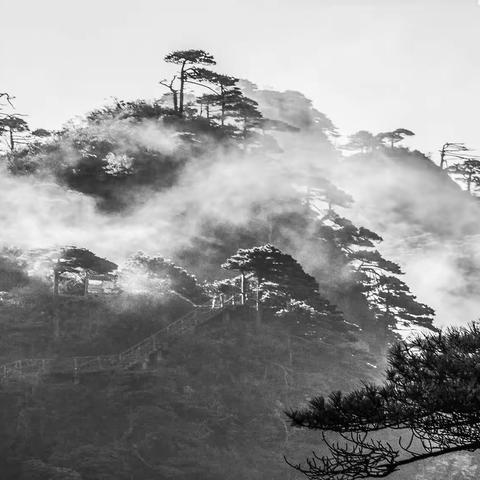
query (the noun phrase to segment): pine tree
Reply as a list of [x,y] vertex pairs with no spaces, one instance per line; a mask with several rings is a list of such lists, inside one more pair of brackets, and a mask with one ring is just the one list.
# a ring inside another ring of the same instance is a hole
[[188,301],[192,303],[201,303],[205,301],[206,297],[202,288],[199,284],[195,276],[171,261],[159,256],[150,257],[141,252],[139,252],[130,258],[122,270],[122,277],[121,281],[125,283],[134,282],[138,282],[137,285],[130,285],[129,287],[136,291],[156,291],[157,294],[160,290],[176,294]]
[[[227,107],[227,100],[235,89],[235,85],[238,83],[239,79],[228,75],[222,74],[203,68],[196,68],[192,74],[192,78],[196,81],[189,80],[190,83],[198,83],[211,91],[211,94],[209,94],[202,96],[204,102],[207,102],[208,107],[215,106],[220,109],[220,125],[224,127]],[[207,109],[207,114],[209,117],[209,113]]]
[[390,148],[394,148],[395,144],[396,144],[403,140],[407,136],[413,136],[415,135],[412,131],[403,128],[399,128],[393,131],[385,132],[378,133],[376,137],[380,143],[386,143]]
[[450,166],[446,170],[454,175],[459,175],[465,183],[469,193],[472,193],[472,187],[476,188],[480,186],[480,160],[474,159],[468,159]]
[[378,138],[370,132],[365,130],[361,130],[350,136],[348,143],[343,147],[349,150],[360,151],[363,153],[367,153],[372,152],[376,149],[381,146],[381,142],[379,138]]
[[72,247],[67,247],[62,250],[56,266],[56,271],[60,273],[65,272],[84,271],[88,271],[95,274],[105,274],[110,273],[118,268],[116,264],[104,258],[99,257],[92,252],[84,248]]
[[332,210],[317,224],[315,233],[327,246],[327,251],[336,265],[337,270],[341,269],[342,264],[350,270],[349,280],[359,285],[375,317],[381,326],[386,329],[396,327],[398,322],[404,322],[409,328],[413,324],[432,329],[434,311],[426,305],[417,301],[415,296],[411,293],[408,285],[396,276],[404,274],[399,265],[384,258],[376,248],[376,244],[382,241],[381,237],[367,228],[355,226],[351,221],[340,216]]
[[18,138],[17,136],[19,133],[23,133],[28,132],[29,128],[28,123],[20,117],[15,115],[8,115],[0,119],[0,137],[2,134],[6,134],[8,138],[8,145],[11,152],[14,152]]
[[234,88],[227,92],[224,99],[224,107],[226,114],[239,123],[240,127],[240,136],[245,140],[250,136],[252,136],[252,131],[262,127],[262,122],[263,116],[258,107],[258,103],[244,95],[239,88]]
[[[311,400],[307,408],[287,412],[293,426],[321,431],[329,454],[325,456],[315,455],[307,459],[306,465],[288,463],[312,480],[349,480],[386,477],[404,465],[452,452],[477,450],[480,446],[480,329],[477,323],[467,328],[457,328],[427,336],[418,337],[410,342],[400,342],[393,346],[389,354],[385,383],[381,386],[366,384],[350,393],[333,392],[327,397],[320,396]],[[384,438],[388,434],[396,435],[395,443]],[[340,434],[341,441],[328,438],[330,434]]]
[[228,270],[238,270],[243,275],[247,273],[254,273],[256,280],[255,284],[257,299],[256,297],[257,307],[260,302],[272,308],[287,308],[291,301],[300,301],[318,313],[336,313],[336,308],[329,303],[320,293],[318,283],[312,276],[305,272],[300,264],[291,256],[270,244],[266,245],[249,249],[240,249],[221,266]]
[[[188,50],[174,51],[165,56],[164,60],[168,63],[179,65],[180,69],[177,75],[175,75],[170,83],[163,80],[160,83],[168,88],[172,92],[174,100],[174,109],[181,117],[184,113],[184,108],[185,86],[189,81],[191,79],[195,78],[196,67],[197,69],[199,65],[215,65],[216,63],[213,56],[203,50],[193,49]],[[178,78],[179,87],[175,89],[174,83]]]

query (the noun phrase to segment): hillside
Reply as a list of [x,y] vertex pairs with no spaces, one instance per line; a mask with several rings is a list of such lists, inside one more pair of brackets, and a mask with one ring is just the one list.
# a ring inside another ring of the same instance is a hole
[[[303,405],[314,396],[337,390],[350,390],[363,381],[381,381],[388,348],[401,337],[416,332],[432,332],[445,322],[466,324],[477,309],[477,268],[463,259],[474,258],[478,201],[422,153],[401,146],[406,129],[366,136],[376,142],[348,151],[348,144],[341,144],[334,123],[300,92],[263,90],[249,82],[204,68],[215,63],[205,51],[173,52],[167,61],[179,66],[177,55],[188,55],[190,90],[172,90],[154,100],[114,100],[59,130],[35,135],[19,129],[9,151],[2,155],[0,187],[2,234],[0,241],[0,363],[5,365],[0,389],[2,441],[0,470],[7,480],[104,480],[301,478],[281,458],[299,459],[319,444],[318,436],[291,428],[285,410]],[[212,315],[205,323],[173,335],[162,329],[195,310],[220,311],[229,297],[237,300],[229,315]],[[133,363],[120,362],[123,353],[139,342],[151,339],[163,341]],[[77,370],[74,358],[100,356],[99,369]],[[43,367],[27,377],[20,365],[30,362]],[[69,365],[69,370],[55,370],[55,365]]]
[[[315,393],[333,388],[346,388],[358,378],[372,379],[379,371],[372,366],[374,361],[352,334],[321,324],[315,336],[306,339],[297,323],[269,319],[257,325],[252,314],[239,312],[231,315],[230,319],[206,325],[169,343],[157,365],[146,370],[81,375],[78,384],[65,377],[47,376],[40,383],[23,385],[21,381],[2,386],[2,474],[7,478],[82,478],[86,480],[128,478],[203,478],[276,478],[289,472],[280,455],[294,453],[309,440],[289,430],[282,412],[291,405],[301,403]],[[65,354],[65,350],[78,352],[90,337],[90,349],[118,350],[125,347],[126,339],[137,339],[151,322],[144,305],[141,313],[134,311],[89,335],[85,324],[78,319],[64,325],[68,329],[58,353]],[[78,315],[87,308],[92,319],[100,315],[105,319],[112,307],[122,303],[121,299],[110,305],[86,298],[82,303],[70,302],[62,304],[63,315]],[[158,319],[170,315],[173,307],[156,305],[154,328],[159,325]]]
[[[404,266],[407,282],[423,300],[437,310],[437,326],[452,325],[463,325],[478,318],[478,268],[480,264],[478,245],[479,228],[478,223],[479,207],[478,198],[469,194],[445,172],[420,152],[398,148],[380,153],[354,155],[346,159],[337,182],[355,197],[356,203],[351,214],[354,220],[382,233],[383,241],[381,252]],[[427,278],[424,272],[433,272]]]

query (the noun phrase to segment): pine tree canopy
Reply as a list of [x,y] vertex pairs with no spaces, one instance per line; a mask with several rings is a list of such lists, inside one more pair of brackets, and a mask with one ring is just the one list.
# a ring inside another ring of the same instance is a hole
[[106,274],[115,270],[119,267],[114,263],[106,259],[99,257],[87,249],[75,247],[68,247],[63,249],[62,248],[61,256],[56,267],[56,270],[61,273],[70,271],[87,270],[96,274]]
[[165,56],[165,61],[170,63],[179,64],[184,62],[190,64],[194,64],[213,65],[216,63],[213,56],[203,50],[195,49],[188,50],[184,50],[176,51],[172,52]]
[[320,294],[318,283],[312,276],[305,272],[300,264],[292,257],[271,244],[261,246],[248,249],[240,249],[221,266],[228,270],[238,270],[245,273],[254,273],[265,298],[288,298],[304,302],[319,312],[336,312],[335,308]]
[[138,252],[129,259],[125,269],[126,272],[138,273],[142,273],[151,279],[157,279],[162,281],[170,290],[182,295],[186,296],[189,300],[202,302],[206,300],[205,295],[195,276],[191,274],[171,261],[159,256],[150,257],[142,252]]
[[[314,454],[305,464],[289,464],[311,479],[320,480],[348,480],[385,477],[401,467],[410,463],[452,452],[477,450],[480,446],[480,325],[476,323],[466,328],[455,328],[427,336],[420,336],[409,342],[399,342],[390,349],[385,383],[381,386],[366,384],[348,394],[334,392],[327,397],[319,396],[310,401],[307,408],[287,412],[293,426],[321,431],[329,454],[324,456]],[[327,437],[336,434],[337,438],[332,440]],[[392,433],[396,438],[392,442]]]

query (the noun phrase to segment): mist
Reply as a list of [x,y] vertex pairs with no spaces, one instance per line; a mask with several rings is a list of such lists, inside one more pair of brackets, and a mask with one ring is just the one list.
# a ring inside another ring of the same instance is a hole
[[[177,158],[180,152],[188,157],[175,181],[159,191],[148,187],[125,193],[128,207],[117,213],[100,209],[94,197],[68,188],[45,169],[38,175],[10,175],[5,168],[0,178],[0,197],[3,207],[0,216],[3,226],[0,241],[5,246],[15,246],[26,249],[70,245],[84,247],[119,263],[138,250],[174,259],[181,250],[194,246],[198,238],[205,237],[205,224],[246,228],[258,219],[258,205],[269,204],[273,212],[280,213],[289,200],[298,196],[298,189],[309,176],[322,174],[354,198],[353,206],[340,212],[359,225],[372,229],[385,239],[378,249],[387,257],[401,264],[407,281],[419,300],[435,307],[437,326],[464,324],[476,318],[480,305],[475,279],[475,268],[467,268],[462,259],[468,250],[470,262],[478,262],[476,222],[477,204],[426,157],[399,149],[399,159],[377,156],[374,160],[343,155],[341,149],[335,147],[335,127],[329,118],[314,107],[304,95],[295,91],[279,92],[257,89],[254,84],[244,81],[242,85],[247,94],[257,101],[264,115],[295,127],[298,131],[272,133],[281,148],[266,156],[257,154],[252,144],[240,151],[221,141],[208,140],[208,154],[197,155],[191,143],[171,127],[148,120],[133,123],[123,119],[113,118],[84,128],[83,135],[115,141],[119,147],[105,158],[105,169],[113,176],[131,174],[128,153],[143,149]],[[75,169],[79,154],[67,146],[61,161]],[[302,240],[290,232],[292,243],[300,248]]]

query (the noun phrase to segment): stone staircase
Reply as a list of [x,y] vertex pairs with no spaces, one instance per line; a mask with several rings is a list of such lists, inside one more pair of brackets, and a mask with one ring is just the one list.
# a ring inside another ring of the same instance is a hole
[[44,375],[70,375],[77,380],[81,374],[92,373],[111,370],[126,370],[141,367],[145,367],[156,357],[163,347],[172,337],[182,335],[193,330],[198,326],[204,324],[233,309],[242,306],[241,296],[235,295],[221,302],[215,302],[211,300],[205,304],[197,306],[186,314],[119,354],[91,356],[86,356],[51,358],[34,358],[17,360],[0,366],[0,382],[5,382],[13,380],[35,380]]

